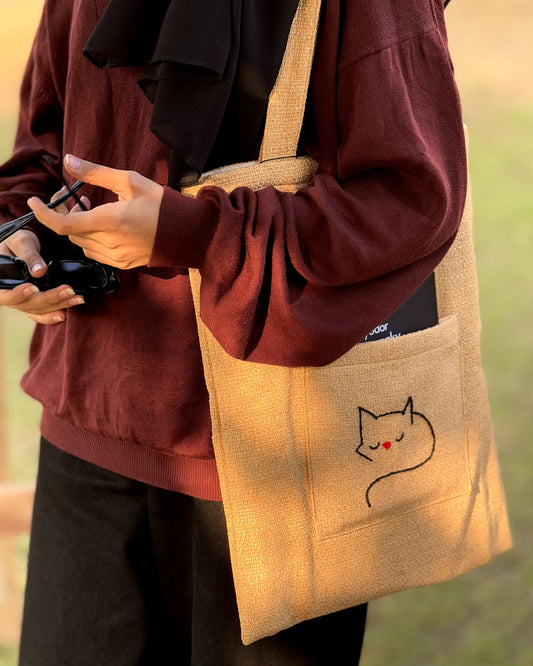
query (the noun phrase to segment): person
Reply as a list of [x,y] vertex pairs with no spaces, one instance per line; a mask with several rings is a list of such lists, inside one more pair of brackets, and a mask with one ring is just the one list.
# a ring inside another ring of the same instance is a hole
[[[38,220],[5,240],[0,252],[22,258],[35,278],[45,275],[50,258],[88,258],[115,267],[122,283],[117,293],[81,297],[68,282],[44,291],[28,281],[0,294],[0,304],[20,311],[36,322],[23,388],[43,405],[42,435],[29,559],[20,658],[20,665],[153,664],[260,665],[358,663],[364,630],[366,605],[309,621],[247,646],[241,643],[216,466],[211,441],[210,416],[187,269],[199,268],[202,275],[202,318],[229,354],[243,360],[288,366],[327,365],[367,335],[416,290],[444,257],[458,230],[466,193],[466,161],[461,110],[447,43],[442,0],[323,1],[306,114],[299,147],[319,163],[313,183],[293,196],[268,187],[261,190],[202,188],[196,200],[182,195],[179,187],[207,169],[257,158],[268,96],[280,65],[297,0],[228,1],[46,0],[22,86],[20,117],[13,156],[0,168],[0,212],[5,222],[32,209]],[[85,181],[81,205],[50,210],[45,203],[59,187],[46,158],[68,179]]]

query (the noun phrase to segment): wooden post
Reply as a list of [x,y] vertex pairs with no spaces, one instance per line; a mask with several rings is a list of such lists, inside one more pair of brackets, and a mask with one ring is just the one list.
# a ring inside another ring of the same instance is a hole
[[[3,364],[4,358],[4,346],[0,338],[0,644],[18,644],[22,601],[23,571],[24,563],[17,561],[17,543],[20,535],[29,532],[33,499],[33,489],[28,486],[19,487],[9,483],[9,454],[6,433],[5,404],[4,397],[5,377]],[[2,22],[0,26],[0,79],[1,83],[0,106],[0,119],[14,124],[17,113],[20,83],[27,58],[43,6],[43,0],[24,0],[20,2],[6,2],[2,0]],[[4,162],[10,154],[1,154],[0,162]],[[2,316],[0,312],[0,328],[2,324]],[[9,150],[6,142],[5,151]]]
[[34,496],[34,486],[31,484],[15,484],[3,481],[0,485],[0,536],[5,537],[15,537],[21,534],[27,534],[31,526],[31,522]]
[[16,645],[19,641],[22,606],[22,588],[23,590],[21,563],[17,561],[17,536],[28,532],[30,528],[34,489],[31,485],[19,486],[9,483],[9,462],[6,421],[5,398],[5,383],[3,345],[1,334],[1,318],[0,320],[0,511],[0,644]]

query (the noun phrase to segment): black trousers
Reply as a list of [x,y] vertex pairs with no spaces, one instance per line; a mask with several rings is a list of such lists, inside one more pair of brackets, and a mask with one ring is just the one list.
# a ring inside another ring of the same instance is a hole
[[305,622],[248,646],[242,646],[222,505],[159,489],[117,475],[65,453],[42,440],[31,538],[19,666],[178,666],[293,666],[308,665],[341,666],[358,664],[365,624],[366,605]]

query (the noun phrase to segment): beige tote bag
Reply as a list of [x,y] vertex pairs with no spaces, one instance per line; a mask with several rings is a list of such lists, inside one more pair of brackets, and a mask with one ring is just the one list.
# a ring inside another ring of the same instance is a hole
[[[226,516],[243,642],[247,644],[312,617],[334,612],[399,590],[444,581],[486,562],[511,544],[480,356],[480,328],[476,272],[472,240],[472,214],[469,194],[459,235],[436,273],[439,325],[400,337],[358,344],[335,362],[325,367],[285,368],[235,360],[224,351],[200,319],[200,274],[190,271],[212,417],[214,445]],[[257,189],[270,185],[292,192],[311,181],[317,165],[308,157],[295,158],[303,114],[320,8],[320,0],[301,0],[292,28],[283,64],[269,103],[264,140],[259,161],[219,169],[206,174],[184,193],[194,196],[204,185],[217,185],[229,191],[242,184]]]

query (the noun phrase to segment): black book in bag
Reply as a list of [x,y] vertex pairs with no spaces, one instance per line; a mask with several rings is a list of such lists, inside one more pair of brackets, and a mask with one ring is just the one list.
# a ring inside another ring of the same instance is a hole
[[363,343],[384,338],[396,337],[434,326],[438,324],[438,314],[435,281],[433,272],[410,298],[406,301],[385,321],[364,337]]

